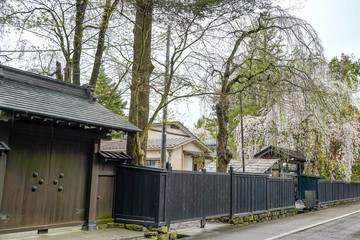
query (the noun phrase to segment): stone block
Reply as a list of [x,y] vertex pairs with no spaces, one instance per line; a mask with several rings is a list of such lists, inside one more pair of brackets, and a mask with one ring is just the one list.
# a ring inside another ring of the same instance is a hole
[[125,228],[125,224],[123,223],[114,223],[114,227],[117,228]]
[[114,228],[115,227],[115,223],[111,222],[112,223],[107,223],[107,228]]
[[125,224],[125,228],[129,230],[138,231],[143,231],[143,226],[134,224]]
[[174,240],[177,239],[177,234],[176,230],[170,230],[169,233],[169,238],[170,240]]
[[155,231],[148,231],[150,232],[145,232],[144,235],[145,238],[152,239],[157,239],[157,237],[158,233]]
[[153,230],[155,230],[159,233],[168,233],[168,227],[166,226],[162,227],[160,227]]
[[169,240],[169,233],[158,233],[157,238],[159,240]]
[[99,229],[103,229],[107,228],[108,225],[106,224],[101,224],[97,225],[98,230]]

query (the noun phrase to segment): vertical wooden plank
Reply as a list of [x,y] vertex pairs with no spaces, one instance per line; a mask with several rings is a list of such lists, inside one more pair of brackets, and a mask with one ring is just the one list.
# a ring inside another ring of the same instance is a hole
[[234,196],[235,198],[234,190],[235,186],[234,179],[234,173],[233,166],[230,166],[230,175],[229,173],[230,181],[230,206],[229,217],[232,218],[233,218],[234,214],[234,205],[235,201]]
[[271,192],[270,185],[270,177],[267,177],[266,180],[266,187],[267,185],[266,190],[267,188],[266,193],[266,210],[269,210],[270,208],[270,190]]
[[[1,210],[3,194],[5,177],[6,168],[7,158],[7,154],[4,153],[2,156],[0,152],[0,210]],[[0,141],[2,141],[6,144],[9,145],[9,129],[7,128],[0,127]]]
[[96,230],[96,226],[95,222],[96,216],[96,203],[97,199],[98,179],[98,172],[99,164],[97,163],[96,154],[99,150],[100,140],[95,138],[94,143],[94,148],[93,155],[89,162],[89,173],[88,177],[87,198],[87,208],[85,214],[85,223],[82,228],[83,230],[90,231]]
[[[205,226],[206,221],[205,200],[205,191],[206,173],[206,169],[204,168],[203,167],[202,172],[203,174],[201,180],[201,198],[202,215],[201,224],[201,228],[204,228]],[[215,185],[211,185],[212,187]],[[212,207],[214,207],[213,205]]]
[[167,172],[165,180],[165,187],[164,206],[164,221],[165,221],[168,228],[170,229],[171,210],[169,207],[171,204],[172,196],[170,191],[173,189],[170,189],[171,183],[170,184],[172,171],[171,163],[167,161],[166,166]]

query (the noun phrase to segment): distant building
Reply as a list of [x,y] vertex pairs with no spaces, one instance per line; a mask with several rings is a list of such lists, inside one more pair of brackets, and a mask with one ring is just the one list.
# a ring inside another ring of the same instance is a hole
[[[168,153],[168,161],[170,161],[174,170],[186,170],[195,171],[199,170],[211,162],[213,157],[211,149],[202,142],[195,136],[180,122],[175,121],[167,124],[167,137],[166,146]],[[148,140],[145,166],[160,167],[161,144],[162,126],[160,123],[154,123],[148,133]],[[114,151],[126,151],[126,139],[114,139],[109,141],[103,140],[101,143],[101,150]]]
[[[272,146],[268,146],[254,155],[254,159],[245,159],[245,172],[254,173],[267,173],[273,176],[297,176],[297,174],[303,170],[303,166],[306,161],[305,156],[301,152]],[[232,159],[228,165],[228,172],[231,165],[235,172],[243,172],[243,167],[242,160],[238,160]],[[216,162],[213,162],[207,165],[205,169],[210,172],[216,172]]]

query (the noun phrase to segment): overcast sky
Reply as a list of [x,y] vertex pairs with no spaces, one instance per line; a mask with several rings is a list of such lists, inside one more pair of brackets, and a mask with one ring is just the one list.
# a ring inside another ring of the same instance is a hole
[[318,34],[324,47],[325,52],[325,56],[329,61],[332,57],[336,56],[340,57],[341,53],[350,54],[354,54],[356,60],[360,58],[360,0],[307,0],[304,4],[304,8],[297,12],[296,14],[311,24]]

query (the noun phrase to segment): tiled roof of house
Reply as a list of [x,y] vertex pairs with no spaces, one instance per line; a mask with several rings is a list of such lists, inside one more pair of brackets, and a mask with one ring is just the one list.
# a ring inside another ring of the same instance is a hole
[[101,151],[100,150],[97,154],[99,158],[106,162],[108,161],[119,162],[125,163],[129,163],[131,159],[131,157],[125,153],[121,152],[102,151]]
[[[252,173],[264,173],[268,170],[275,164],[280,160],[278,159],[248,159],[250,160],[245,160],[245,172]],[[229,171],[231,165],[233,168],[235,173],[236,172],[243,172],[242,164],[242,160],[231,160],[229,164],[228,163],[228,167],[227,171]],[[204,168],[209,172],[216,172],[216,162],[213,162],[208,165]]]
[[67,83],[51,78],[1,65],[0,66],[0,109],[18,113],[51,118],[58,120],[72,121],[90,126],[102,127],[117,130],[134,132],[141,130],[119,115],[107,109],[94,100],[89,87],[82,87]]
[[[126,139],[114,139],[109,141],[103,140],[101,143],[101,150],[125,150],[126,148]],[[172,148],[177,147],[193,140],[195,140],[192,138],[169,138],[166,143],[166,147],[168,148]],[[149,139],[147,143],[147,148],[150,149],[160,149],[161,147],[161,139]]]
[[271,146],[269,146],[254,155],[255,158],[259,158],[263,156],[267,156],[271,155],[277,157],[281,157],[288,158],[291,160],[293,160],[301,162],[305,162],[307,160],[306,159],[305,155],[301,152],[279,147]]

